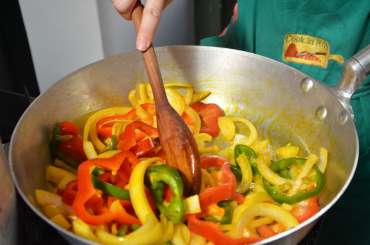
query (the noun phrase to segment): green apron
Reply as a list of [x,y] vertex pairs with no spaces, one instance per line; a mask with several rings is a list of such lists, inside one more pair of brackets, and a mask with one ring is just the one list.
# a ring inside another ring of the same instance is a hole
[[[330,86],[334,85],[340,80],[344,61],[362,48],[370,44],[370,0],[332,0],[328,1],[314,0],[238,0],[238,18],[234,18],[222,35],[201,40],[201,45],[218,46],[243,50],[269,57],[292,66]],[[354,95],[351,101],[355,116],[355,120],[360,142],[360,159],[354,178],[344,195],[326,215],[320,233],[319,244],[370,244],[370,195],[368,191],[370,187],[370,79],[368,78]]]

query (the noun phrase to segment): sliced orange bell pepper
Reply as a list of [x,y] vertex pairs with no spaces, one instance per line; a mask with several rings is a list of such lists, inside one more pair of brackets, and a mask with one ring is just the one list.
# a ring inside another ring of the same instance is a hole
[[219,168],[222,174],[221,177],[221,184],[217,186],[207,188],[199,194],[202,210],[206,210],[209,205],[214,203],[218,203],[219,201],[231,199],[235,196],[237,183],[236,184],[236,179],[230,168],[230,163],[226,159],[216,156],[205,156],[201,158],[201,164],[202,168],[214,167]]
[[219,117],[224,115],[224,113],[222,109],[216,104],[211,103],[207,104],[202,102],[197,102],[191,105],[191,107],[196,111],[199,113],[201,120],[201,128],[200,132],[209,134],[210,135],[214,137],[216,137],[219,133],[218,123],[217,122]]
[[135,164],[138,162],[137,158],[131,152],[123,151],[110,158],[88,160],[79,165],[77,176],[78,184],[78,188],[76,196],[73,202],[73,209],[77,216],[86,223],[96,225],[109,223],[114,220],[118,222],[129,224],[140,222],[137,218],[130,215],[122,208],[117,204],[108,208],[103,208],[96,214],[89,212],[86,205],[90,199],[96,195],[97,191],[93,186],[91,172],[93,167],[97,166],[114,172],[118,171],[125,160]]
[[232,245],[243,245],[253,243],[262,240],[258,237],[240,238],[235,239],[225,234],[217,224],[201,220],[196,216],[196,215],[192,214],[187,216],[188,226],[190,231],[203,237],[212,242],[216,245],[225,245],[223,244]]
[[157,129],[147,124],[140,121],[135,121],[127,125],[124,131],[119,137],[118,148],[121,150],[125,151],[129,150],[137,144],[138,137],[137,136],[139,133],[135,131],[138,130],[142,132],[146,135],[152,138],[154,138],[158,137],[158,133]]

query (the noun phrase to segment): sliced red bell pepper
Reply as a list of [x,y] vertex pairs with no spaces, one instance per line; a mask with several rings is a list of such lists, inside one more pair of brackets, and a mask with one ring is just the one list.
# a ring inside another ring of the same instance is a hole
[[209,134],[214,137],[218,135],[219,133],[218,123],[217,122],[219,117],[224,115],[224,113],[222,109],[216,104],[212,103],[208,104],[201,102],[197,102],[191,105],[191,107],[199,113],[201,120],[201,128],[200,132],[206,133]]
[[277,234],[277,233],[272,230],[268,225],[263,225],[258,227],[257,226],[256,230],[259,235],[263,238],[266,238],[271,237]]
[[97,131],[99,137],[103,139],[104,139],[108,138],[112,136],[112,126],[102,126],[104,127],[100,127]]
[[153,212],[156,213],[156,206],[154,198],[151,191],[147,188],[145,187],[144,191],[145,190],[146,197]]
[[134,120],[136,117],[136,111],[135,109],[131,109],[130,111],[125,114],[121,114],[109,116],[103,118],[97,121],[96,126],[97,130],[98,130],[104,126],[112,126],[114,122],[121,120]]
[[158,137],[158,133],[157,129],[147,124],[140,121],[135,121],[127,125],[124,131],[119,137],[118,148],[121,150],[125,151],[129,150],[137,144],[137,137],[138,133],[135,131],[138,130],[142,132],[147,136],[151,137],[152,138],[156,138]]
[[184,120],[187,125],[192,125],[193,123],[193,121],[191,117],[185,112],[182,114],[183,121]]
[[[124,114],[108,116],[101,119],[96,123],[96,127],[99,137],[103,138],[107,138],[112,136],[112,127],[114,123],[115,122],[121,120],[135,120],[137,117],[136,111],[137,110],[133,109],[128,112],[128,113]],[[146,103],[141,105],[141,106],[152,118],[155,114],[155,108],[154,104],[150,103]]]
[[121,120],[134,120],[136,117],[136,111],[135,109],[131,109],[130,111],[125,114],[114,115],[105,117],[97,121],[96,125],[96,129],[99,137],[103,138],[107,138],[112,136],[112,127],[114,123],[115,122]]
[[291,212],[296,219],[301,223],[306,220],[308,219],[318,212],[320,209],[318,202],[318,198],[319,197],[315,196],[308,199],[297,203],[293,205]]
[[138,160],[131,152],[123,151],[114,156],[110,158],[88,160],[84,162],[79,166],[77,174],[78,184],[78,191],[73,203],[73,209],[77,216],[87,223],[95,225],[104,224],[108,223],[114,220],[121,223],[125,222],[128,224],[132,224],[135,220],[135,224],[140,222],[134,217],[127,219],[127,217],[121,215],[123,211],[121,208],[117,207],[112,211],[106,208],[97,214],[92,213],[88,210],[86,205],[91,198],[96,195],[97,191],[93,186],[91,172],[92,168],[97,167],[101,167],[105,169],[109,170],[113,172],[117,172],[126,159],[131,163],[136,164]]
[[146,138],[138,142],[137,143],[132,149],[132,152],[138,157],[142,156],[143,155],[148,152],[155,147],[154,142],[151,137],[146,137]]
[[60,135],[72,135],[74,136],[79,134],[79,127],[74,123],[70,121],[64,121],[59,124],[60,130]]
[[216,245],[241,245],[253,243],[262,240],[258,237],[242,238],[235,239],[226,235],[217,224],[205,221],[198,219],[196,215],[192,214],[187,216],[188,226],[190,231],[203,237],[212,242]]
[[133,166],[131,166],[131,164],[126,161],[121,165],[121,166],[117,173],[117,182],[116,184],[121,187],[124,187],[129,181],[129,180]]
[[65,141],[60,142],[57,148],[57,150],[61,153],[66,157],[76,161],[79,163],[84,161],[85,159],[86,161],[86,156],[83,150],[83,142],[82,138],[78,135],[76,135],[72,137],[72,138]]
[[226,159],[216,156],[202,156],[201,159],[201,164],[202,168],[206,168],[213,167],[220,168],[221,174],[222,172],[221,179],[221,183],[217,186],[207,188],[199,194],[200,196],[200,201],[202,210],[207,210],[207,208],[210,204],[217,203],[223,200],[228,200],[233,198],[236,192],[236,185],[237,187],[236,179],[230,168],[230,163]]
[[86,203],[86,208],[97,214],[100,214],[105,212],[108,210],[102,197],[97,195],[93,195]]
[[66,185],[65,189],[61,192],[62,200],[65,204],[70,205],[72,205],[73,202],[77,193],[77,188],[78,188],[77,184],[77,180],[73,180]]
[[237,192],[235,192],[231,199],[235,200],[238,204],[242,204],[244,201],[245,197],[241,194]]
[[167,184],[164,188],[164,201],[168,202],[167,203],[171,202],[171,201],[173,194],[172,190],[171,189]]
[[141,104],[141,106],[149,115],[154,116],[156,114],[155,109],[155,105],[152,103],[143,103],[145,104]]

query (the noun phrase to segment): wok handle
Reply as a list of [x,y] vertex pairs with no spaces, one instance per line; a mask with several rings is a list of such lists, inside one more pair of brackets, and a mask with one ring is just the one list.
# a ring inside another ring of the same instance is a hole
[[359,86],[366,77],[370,72],[370,44],[368,46],[361,50],[349,59],[345,64],[341,80],[335,89],[335,92],[342,103],[350,112],[352,115],[352,110],[350,104],[350,99]]

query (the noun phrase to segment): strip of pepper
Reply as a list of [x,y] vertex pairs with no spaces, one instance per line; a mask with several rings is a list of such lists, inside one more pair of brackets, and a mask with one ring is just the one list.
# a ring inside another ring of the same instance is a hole
[[113,172],[117,172],[122,164],[126,159],[135,165],[137,163],[137,159],[132,153],[128,152],[121,152],[111,158],[89,160],[84,162],[79,166],[77,175],[78,183],[78,190],[75,198],[73,204],[73,209],[79,218],[86,222],[86,223],[96,225],[109,223],[113,220],[115,220],[122,223],[131,224],[139,223],[139,220],[135,217],[127,213],[120,203],[116,202],[110,207],[105,208],[100,214],[93,214],[88,211],[86,207],[86,203],[94,196],[96,195],[97,191],[93,186],[91,172],[92,168],[97,166],[109,170]]
[[129,200],[129,191],[111,184],[100,180],[99,181],[98,177],[100,174],[100,170],[102,169],[96,168],[95,168],[92,173],[92,179],[93,185],[96,189],[100,189],[101,190],[105,193],[111,196],[117,197],[117,198],[125,200]]
[[320,171],[317,166],[314,167],[315,175],[311,178],[313,178],[315,184],[315,188],[305,191],[301,191],[295,194],[290,196],[283,193],[279,190],[279,187],[271,184],[268,181],[264,179],[263,181],[266,192],[276,201],[280,203],[294,204],[295,203],[302,201],[311,197],[319,194],[324,186],[325,184],[325,180],[324,176]]
[[[220,168],[222,172],[221,182],[220,186],[210,187],[206,189],[200,193],[200,199],[202,210],[206,210],[206,209],[210,204],[217,203],[223,200],[229,200],[235,198],[236,188],[236,179],[230,168],[230,163],[224,159],[220,157],[216,156],[205,156],[201,158],[201,164],[202,168],[210,168],[208,167]],[[217,245],[224,244],[231,244],[236,245],[247,244],[255,242],[260,239],[257,237],[245,238],[241,238],[235,239],[225,234],[221,229],[219,225],[214,223],[205,221],[200,219],[204,213],[198,215],[191,214],[187,216],[188,225],[190,230],[194,233],[202,236]]]
[[[159,211],[175,224],[181,222],[183,216],[185,211],[184,203],[183,198],[183,183],[180,175],[176,169],[171,167],[167,165],[156,165],[149,168],[147,173],[151,186],[150,186]],[[166,184],[171,188],[172,194],[171,199],[169,203],[164,202],[163,198],[164,188]]]

